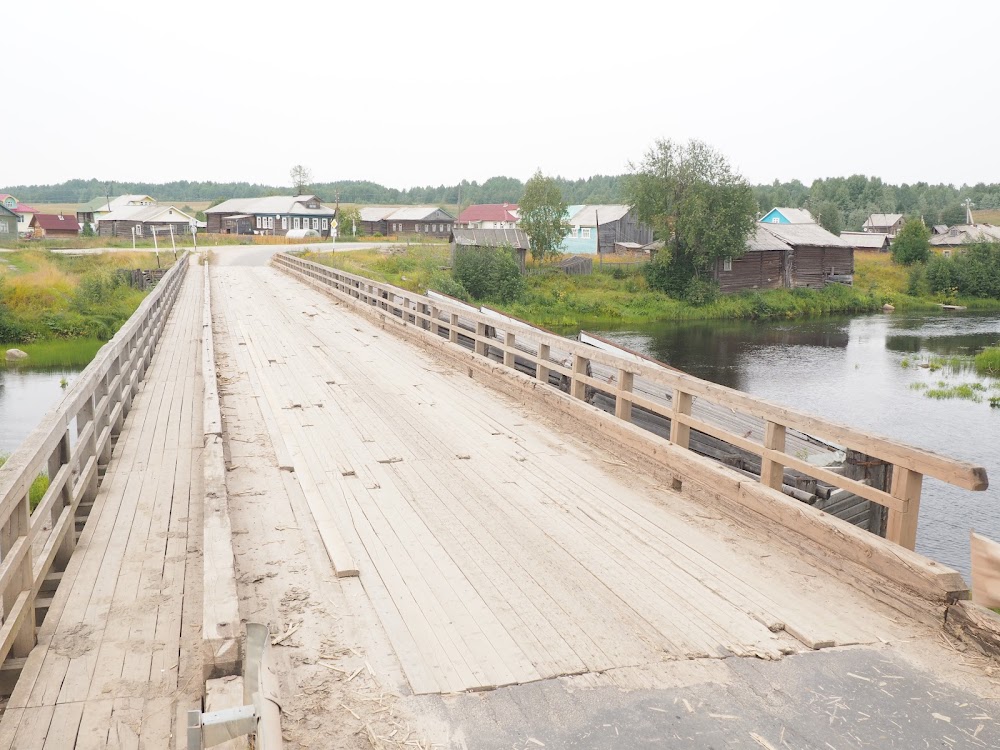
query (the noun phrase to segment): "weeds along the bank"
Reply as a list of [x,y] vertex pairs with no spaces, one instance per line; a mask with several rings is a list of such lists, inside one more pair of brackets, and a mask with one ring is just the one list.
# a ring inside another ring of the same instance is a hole
[[[138,306],[147,292],[133,289],[119,271],[124,269],[157,268],[154,253],[113,253],[97,255],[68,256],[44,251],[33,250],[0,256],[0,342],[8,344],[25,344],[56,339],[80,339],[109,340]],[[173,255],[161,253],[161,267],[169,266],[173,261]]]

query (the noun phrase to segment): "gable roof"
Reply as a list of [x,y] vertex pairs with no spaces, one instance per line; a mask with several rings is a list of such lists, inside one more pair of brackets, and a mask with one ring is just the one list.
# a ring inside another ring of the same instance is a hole
[[453,221],[454,219],[451,215],[439,208],[434,206],[409,206],[402,207],[393,212],[385,218],[389,220],[404,221],[419,221],[440,220]]
[[471,205],[461,212],[457,220],[463,222],[493,221],[500,222],[517,222],[518,204],[483,204]]
[[596,205],[580,205],[568,207],[569,217],[566,222],[572,226],[596,227],[599,220],[601,224],[611,223],[619,220],[628,214],[630,210],[630,206],[622,204],[598,204]]
[[876,232],[854,232],[844,231],[839,236],[854,248],[871,249],[880,249],[884,247],[888,241],[888,234]]
[[775,235],[769,231],[770,225],[758,223],[755,228],[754,232],[748,237],[747,244],[747,251],[754,252],[779,251],[790,250],[790,246]]
[[11,210],[16,214],[25,213],[38,213],[37,209],[29,205],[23,203],[16,199],[16,197],[10,194],[0,194],[0,204],[2,204],[8,199],[13,199],[16,203],[15,207]]
[[18,216],[15,212],[3,205],[2,201],[0,201],[0,215],[8,215],[14,217]]
[[771,233],[784,242],[792,246],[817,247],[840,247],[847,248],[852,247],[849,243],[837,236],[829,232],[818,224],[813,223],[793,224],[769,224],[761,224]]
[[33,216],[32,223],[32,227],[40,227],[47,231],[53,230],[74,231],[79,232],[79,226],[75,214],[50,214],[38,213]]
[[360,220],[369,222],[380,221],[384,219],[398,209],[394,206],[367,206],[359,209]]
[[783,216],[789,224],[800,224],[815,223],[815,219],[807,209],[800,208],[780,207],[774,207],[761,220],[776,212]]
[[879,213],[874,213],[869,216],[864,223],[862,227],[890,227],[903,218],[903,214],[891,213],[893,214]]
[[109,213],[102,217],[102,221],[130,221],[143,222],[188,223],[194,220],[194,217],[183,212],[171,205],[160,204],[145,206],[124,206]]
[[[258,198],[230,199],[205,211],[206,214],[246,213],[251,214],[287,214],[325,216],[335,216],[335,210],[322,205],[319,198],[314,195],[300,195],[298,196],[273,196]],[[318,208],[309,208],[307,203],[315,203]]]
[[1000,227],[988,224],[975,224],[973,225],[958,225],[951,227],[947,233],[930,237],[931,246],[945,247],[977,242],[1000,242]]
[[523,230],[515,228],[454,228],[451,234],[451,239],[459,246],[500,247],[508,245],[516,249],[529,249],[530,243],[528,236]]

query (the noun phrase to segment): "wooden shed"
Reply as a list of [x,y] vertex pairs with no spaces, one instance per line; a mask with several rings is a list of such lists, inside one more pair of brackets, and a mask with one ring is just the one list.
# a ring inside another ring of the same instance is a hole
[[77,237],[81,231],[75,214],[49,214],[35,213],[31,220],[30,229],[34,237],[61,238],[70,238]]
[[514,228],[493,228],[489,229],[467,228],[454,228],[450,235],[452,263],[453,267],[456,254],[461,252],[464,248],[479,247],[487,247],[491,248],[508,247],[514,251],[522,274],[526,271],[526,254],[530,247],[530,241],[527,234],[522,230]]
[[726,293],[757,289],[770,289],[779,288],[784,285],[786,260],[792,248],[769,231],[764,225],[758,224],[747,242],[747,249],[744,255],[738,258],[717,259],[713,277],[718,283],[722,292]]
[[759,224],[792,249],[785,254],[784,275],[784,286],[790,288],[802,287],[821,288],[831,281],[848,282],[854,275],[854,249],[849,243],[816,224]]

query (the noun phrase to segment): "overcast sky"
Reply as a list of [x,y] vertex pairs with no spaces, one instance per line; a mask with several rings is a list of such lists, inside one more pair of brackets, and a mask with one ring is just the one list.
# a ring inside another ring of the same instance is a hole
[[658,138],[701,138],[717,148],[753,183],[865,173],[893,182],[1000,183],[1000,150],[997,146],[999,1],[713,2],[708,0],[587,2],[385,2],[172,0],[168,2],[33,0],[17,5],[18,21],[3,34],[6,92],[0,104],[0,185],[53,183],[76,177],[123,181],[211,180],[287,184],[289,167],[299,162],[310,167],[316,182],[361,178],[400,188],[504,175],[527,179],[535,169],[572,178],[621,173]]

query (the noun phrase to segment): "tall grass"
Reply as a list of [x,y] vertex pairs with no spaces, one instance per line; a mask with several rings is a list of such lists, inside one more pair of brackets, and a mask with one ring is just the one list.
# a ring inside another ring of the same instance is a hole
[[[82,368],[90,363],[105,341],[101,339],[82,338],[84,339],[59,339],[29,343],[0,343],[0,368],[12,368],[27,367],[33,370],[72,368]],[[21,349],[29,356],[26,360],[5,361],[2,357],[2,351],[14,347]]]
[[975,367],[977,372],[982,375],[1000,377],[1000,346],[996,346],[987,348],[975,356]]
[[[34,510],[43,497],[50,484],[50,480],[46,473],[38,475],[33,481],[29,489],[29,501],[31,510]],[[0,453],[0,468],[4,465],[10,456]]]

